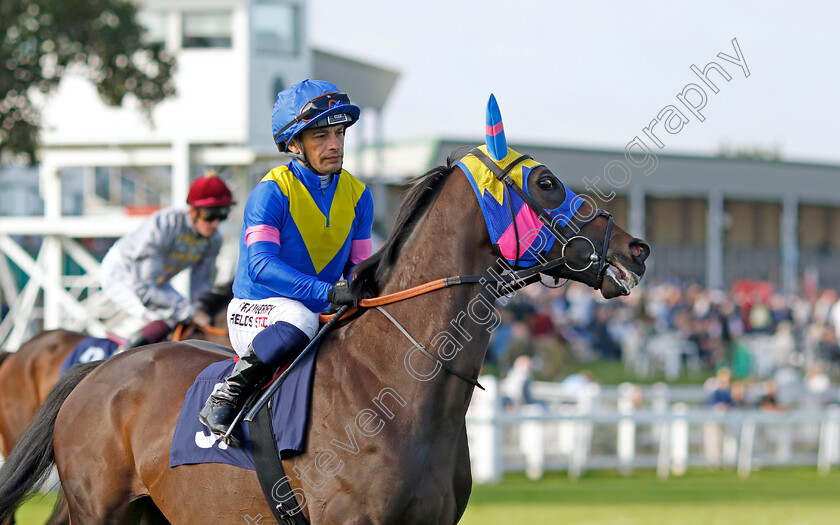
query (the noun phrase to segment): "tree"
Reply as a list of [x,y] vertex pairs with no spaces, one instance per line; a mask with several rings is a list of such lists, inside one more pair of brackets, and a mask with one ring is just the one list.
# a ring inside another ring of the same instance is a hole
[[120,105],[127,94],[132,94],[148,116],[155,104],[175,92],[171,79],[175,61],[164,52],[159,44],[146,45],[140,40],[144,30],[136,21],[137,6],[128,0],[1,0],[0,5],[0,145],[0,153],[25,154],[31,164],[36,161],[36,151],[39,147],[40,110],[32,99],[39,92],[46,94],[56,87],[67,72],[84,75],[94,83],[103,101],[110,106]]

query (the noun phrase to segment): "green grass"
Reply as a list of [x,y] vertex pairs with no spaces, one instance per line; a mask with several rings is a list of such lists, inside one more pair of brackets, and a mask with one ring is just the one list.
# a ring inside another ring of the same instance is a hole
[[[597,360],[586,363],[582,363],[575,361],[564,362],[559,368],[557,376],[552,379],[536,377],[540,380],[560,381],[568,375],[586,370],[591,373],[597,382],[603,385],[617,385],[623,382],[630,382],[642,385],[646,385],[663,382],[673,385],[683,385],[687,384],[702,385],[705,380],[714,375],[714,371],[703,370],[699,372],[691,372],[682,366],[680,376],[675,380],[666,379],[664,372],[658,371],[648,377],[637,377],[633,371],[625,371],[625,367],[620,361],[608,360]],[[499,376],[499,366],[494,363],[485,363],[483,373]]]
[[526,523],[530,525],[566,523],[585,524],[653,525],[668,524],[680,525],[785,524],[808,525],[840,523],[840,472],[834,472],[825,477],[818,476],[815,469],[794,469],[790,470],[765,470],[752,473],[748,479],[740,479],[732,472],[691,471],[686,476],[659,481],[652,472],[640,472],[626,478],[613,473],[590,473],[574,483],[562,475],[553,475],[534,483],[521,476],[507,476],[501,485],[475,486],[465,515],[461,523],[467,525],[484,525]]
[[[715,375],[713,370],[702,370],[695,372],[682,367],[680,371],[680,376],[676,379],[667,379],[663,371],[659,370],[647,377],[637,377],[633,370],[625,370],[622,361],[599,359],[585,363],[567,359],[558,364],[554,377],[540,377],[538,372],[536,379],[540,381],[562,381],[566,376],[585,370],[592,374],[596,381],[603,385],[616,385],[627,381],[641,385],[650,385],[661,382],[673,385],[702,385],[705,380]],[[499,363],[486,362],[482,370],[483,374],[499,376]]]
[[601,385],[615,385],[625,382],[630,382],[643,385],[664,382],[672,385],[695,384],[701,385],[705,380],[714,375],[714,371],[707,371],[691,372],[682,366],[680,376],[675,380],[666,379],[664,372],[658,371],[648,377],[637,377],[633,371],[625,371],[625,366],[620,361],[598,360],[588,363],[570,362],[561,367],[561,378],[573,373],[588,370]]
[[[590,472],[577,481],[571,481],[563,474],[552,474],[539,481],[531,481],[519,475],[509,475],[498,485],[475,485],[462,525],[508,525],[512,524],[553,525],[560,523],[611,525],[732,525],[739,524],[784,525],[816,525],[840,523],[840,471],[833,471],[827,477],[819,476],[814,468],[803,469],[769,469],[753,472],[748,479],[740,479],[732,471],[716,472],[693,470],[684,476],[661,481],[650,471],[640,471],[626,477],[610,472]],[[19,525],[43,524],[51,511],[54,495],[33,497],[16,515]]]
[[56,492],[48,492],[50,493],[37,494],[27,501],[16,513],[15,517],[17,525],[43,525],[52,513],[56,498]]

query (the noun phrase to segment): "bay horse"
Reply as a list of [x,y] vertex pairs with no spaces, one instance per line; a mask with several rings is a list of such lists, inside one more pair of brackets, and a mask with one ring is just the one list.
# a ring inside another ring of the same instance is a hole
[[[406,335],[433,351],[452,368],[471,378],[478,377],[490,335],[499,322],[495,295],[480,282],[446,288],[361,314],[326,336],[317,356],[305,453],[282,460],[305,517],[313,524],[454,524],[462,517],[472,488],[465,418],[474,386],[427,359]],[[60,381],[0,472],[0,511],[18,503],[55,461],[74,524],[136,523],[141,519],[186,525],[210,523],[255,523],[272,515],[254,471],[223,464],[168,466],[171,441],[186,391],[203,368],[230,356],[217,346],[193,342],[168,342],[75,368]],[[452,275],[480,275],[503,270],[472,187],[461,168],[452,160],[413,181],[390,237],[377,253],[357,267],[351,288],[359,298],[389,294]],[[599,289],[606,299],[628,293],[644,273],[649,246],[612,223],[612,218],[584,203],[578,211],[583,218],[575,242],[556,242],[544,256],[550,261],[565,257],[567,264],[547,272],[552,277],[569,278]],[[545,209],[555,209],[565,190],[547,166],[532,169],[526,184],[534,200]]]
[[[78,332],[58,329],[41,332],[22,345],[18,351],[0,354],[0,442],[3,456],[7,458],[23,433],[34,419],[37,412],[58,380],[62,364],[78,343],[89,335]],[[226,307],[232,297],[232,286],[224,285],[200,298],[201,308],[213,318],[212,327],[226,327]],[[226,331],[205,330],[195,327],[188,334],[192,338],[230,346]],[[65,513],[59,512],[59,504],[49,524],[67,523]],[[14,522],[10,521],[1,523],[7,525]]]

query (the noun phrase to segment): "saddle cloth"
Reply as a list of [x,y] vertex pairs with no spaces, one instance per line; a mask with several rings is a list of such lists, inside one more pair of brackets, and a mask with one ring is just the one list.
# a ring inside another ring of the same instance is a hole
[[108,359],[113,356],[119,345],[115,342],[107,339],[92,337],[86,337],[80,341],[70,354],[65,359],[61,366],[60,371],[61,377],[73,365]]
[[[232,370],[234,363],[232,358],[210,365],[200,373],[187,393],[174,434],[170,451],[170,467],[188,464],[211,463],[222,463],[255,470],[248,425],[239,423],[238,430],[244,444],[242,448],[229,447],[212,436],[207,428],[199,422],[198,414],[217,383],[221,382]],[[285,381],[272,398],[273,426],[278,452],[284,459],[304,451],[308,415],[310,411],[311,395],[317,348],[312,348],[291,371]]]

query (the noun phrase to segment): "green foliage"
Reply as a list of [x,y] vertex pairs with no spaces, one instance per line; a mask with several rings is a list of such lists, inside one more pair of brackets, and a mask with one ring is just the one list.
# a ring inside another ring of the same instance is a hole
[[96,87],[103,101],[110,106],[120,105],[127,94],[133,94],[147,115],[153,106],[174,92],[172,77],[174,62],[157,44],[146,46],[141,41],[142,28],[136,21],[137,6],[129,0],[3,0],[0,6],[0,153],[25,154],[34,163],[41,123],[39,109],[33,102],[33,95],[38,92],[46,94],[55,88],[68,71],[85,75]]

